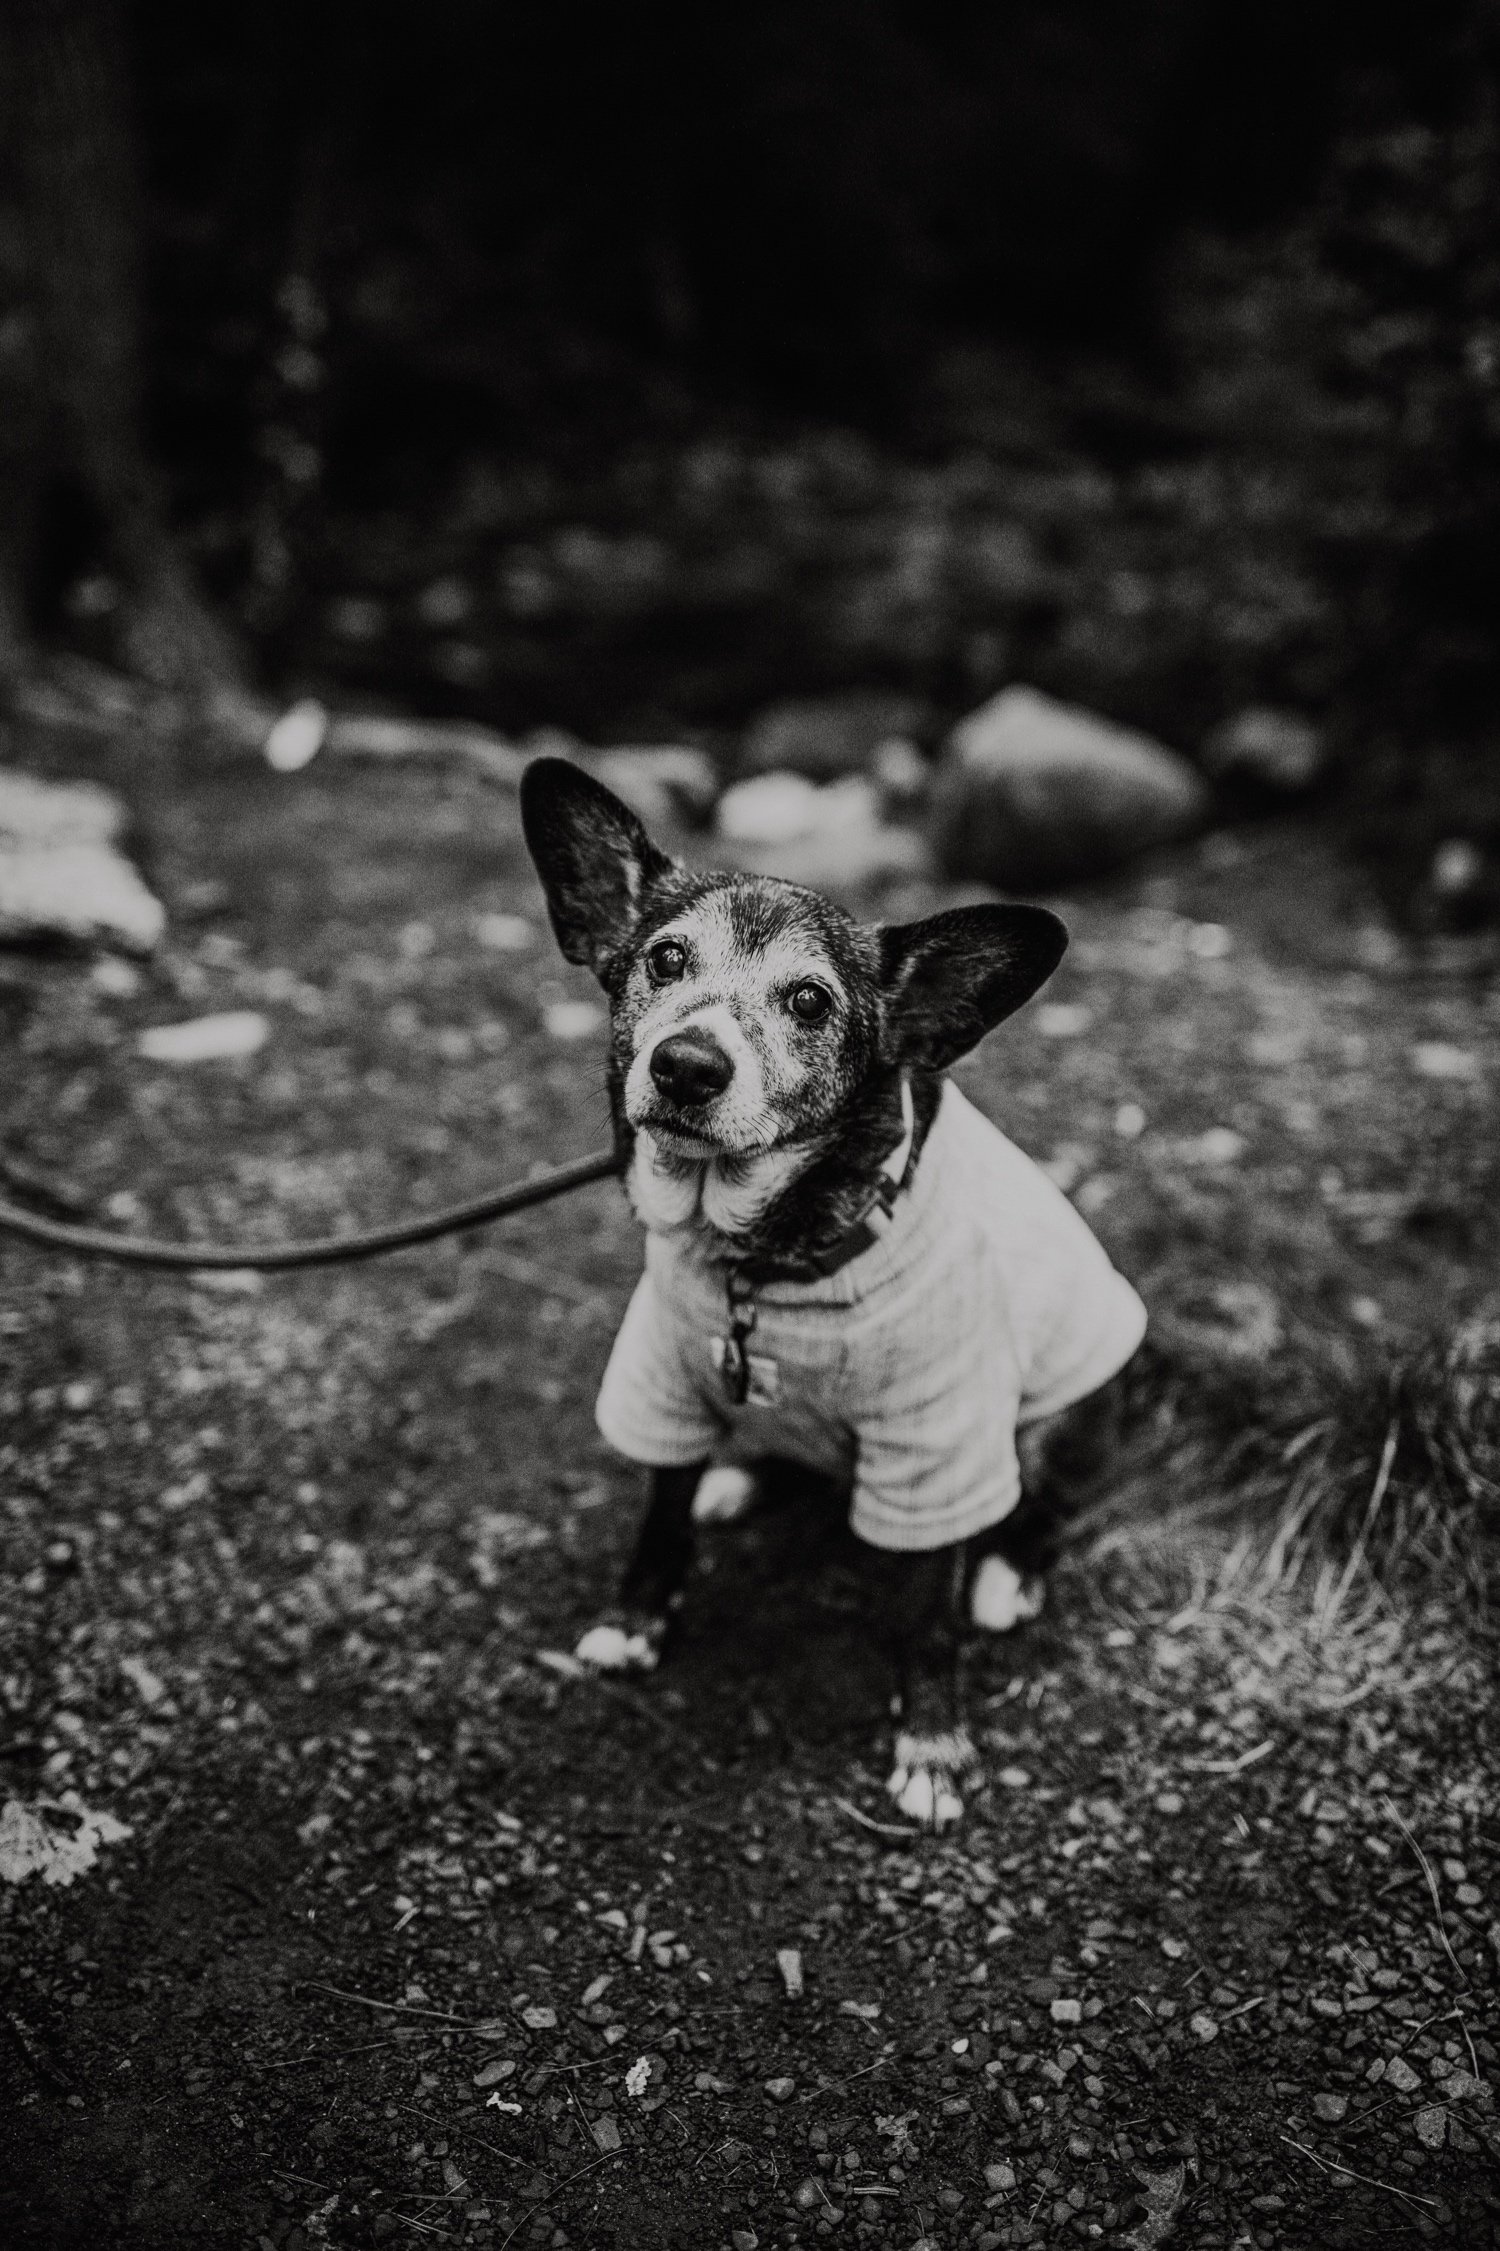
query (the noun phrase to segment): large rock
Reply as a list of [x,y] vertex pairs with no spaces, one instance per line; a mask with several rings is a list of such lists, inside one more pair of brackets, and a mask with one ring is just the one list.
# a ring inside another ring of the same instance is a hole
[[854,691],[844,694],[779,702],[765,709],[749,727],[741,747],[737,770],[744,775],[789,771],[817,780],[829,780],[866,771],[884,741],[909,738],[921,717],[920,709],[911,698],[883,691]]
[[134,953],[147,954],[158,944],[165,927],[165,911],[117,846],[128,822],[124,806],[107,791],[85,783],[57,784],[15,771],[0,770],[0,942],[14,943],[53,938],[112,945]]
[[916,880],[931,872],[927,843],[916,830],[886,821],[876,786],[864,777],[850,777],[820,788],[791,773],[762,775],[733,786],[720,800],[711,852],[714,863],[781,877],[853,904],[893,883]]
[[576,753],[572,754],[636,811],[650,829],[682,824],[701,827],[711,814],[719,792],[719,778],[711,758],[702,749],[686,745],[648,745]]
[[1147,850],[1179,840],[1203,827],[1211,805],[1208,787],[1188,761],[1148,738],[1022,686],[1002,692],[956,726],[945,748],[933,789],[932,837],[939,864],[949,877],[975,879],[1012,892],[1047,890],[1108,871]]

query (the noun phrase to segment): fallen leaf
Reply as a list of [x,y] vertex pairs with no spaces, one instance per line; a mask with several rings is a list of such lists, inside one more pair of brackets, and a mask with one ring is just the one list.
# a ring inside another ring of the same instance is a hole
[[1161,2172],[1137,2171],[1147,2209],[1145,2216],[1125,2240],[1131,2251],[1153,2251],[1165,2241],[1172,2228],[1185,2186],[1185,2166],[1181,2162]]
[[543,1009],[543,1025],[549,1036],[560,1041],[578,1041],[592,1036],[604,1022],[604,1011],[591,1001],[567,999],[550,1004]]
[[136,1051],[147,1060],[177,1066],[247,1057],[266,1045],[270,1028],[266,1016],[255,1010],[232,1010],[171,1025],[151,1027],[139,1034]]
[[329,718],[325,707],[315,699],[306,698],[292,705],[273,725],[265,740],[263,754],[268,764],[278,773],[294,773],[306,767],[323,747],[329,729]]
[[17,1884],[39,1872],[45,1885],[65,1887],[95,1866],[100,1845],[124,1840],[132,1834],[130,1827],[109,1814],[90,1812],[71,1791],[60,1800],[39,1799],[29,1806],[16,1799],[8,1800],[0,1811],[0,1878]]

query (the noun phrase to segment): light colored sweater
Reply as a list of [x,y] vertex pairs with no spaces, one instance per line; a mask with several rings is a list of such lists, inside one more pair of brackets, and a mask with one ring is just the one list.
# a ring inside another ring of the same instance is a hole
[[767,1284],[756,1292],[749,1400],[733,1405],[720,1375],[728,1317],[723,1272],[704,1257],[693,1231],[647,1234],[646,1266],[612,1350],[596,1413],[603,1437],[627,1458],[664,1468],[713,1457],[788,1456],[849,1479],[854,1532],[880,1549],[923,1551],[969,1537],[1006,1517],[1021,1496],[1015,1429],[1086,1397],[1125,1365],[1145,1333],[1146,1309],[1076,1211],[1038,1167],[947,1082],[911,1184],[897,1202],[889,1231],[850,1263],[824,1279]]

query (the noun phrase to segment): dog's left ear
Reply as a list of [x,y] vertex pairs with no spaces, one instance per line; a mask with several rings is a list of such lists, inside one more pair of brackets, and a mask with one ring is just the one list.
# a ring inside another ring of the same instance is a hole
[[953,909],[912,924],[881,927],[877,930],[887,1043],[893,1059],[921,1069],[943,1069],[974,1047],[987,1032],[1025,1003],[1051,975],[1067,946],[1067,930],[1058,918],[1043,908],[994,904]]
[[532,761],[521,778],[520,799],[523,832],[545,892],[554,931],[564,956],[602,976],[611,958],[627,943],[639,918],[641,897],[651,880],[670,871],[673,861],[651,841],[637,815],[606,787],[566,760],[547,757]]

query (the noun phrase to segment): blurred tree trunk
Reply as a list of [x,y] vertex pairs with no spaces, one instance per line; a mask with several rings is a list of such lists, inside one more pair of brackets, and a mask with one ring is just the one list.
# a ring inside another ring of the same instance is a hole
[[[9,0],[13,155],[30,271],[44,458],[76,483],[98,514],[123,591],[121,657],[151,684],[190,694],[224,718],[249,714],[240,659],[230,635],[212,618],[177,550],[159,477],[146,456],[141,351],[143,224],[137,145],[120,0]],[[4,595],[0,593],[0,648],[3,652]],[[12,554],[11,580],[22,575]]]

